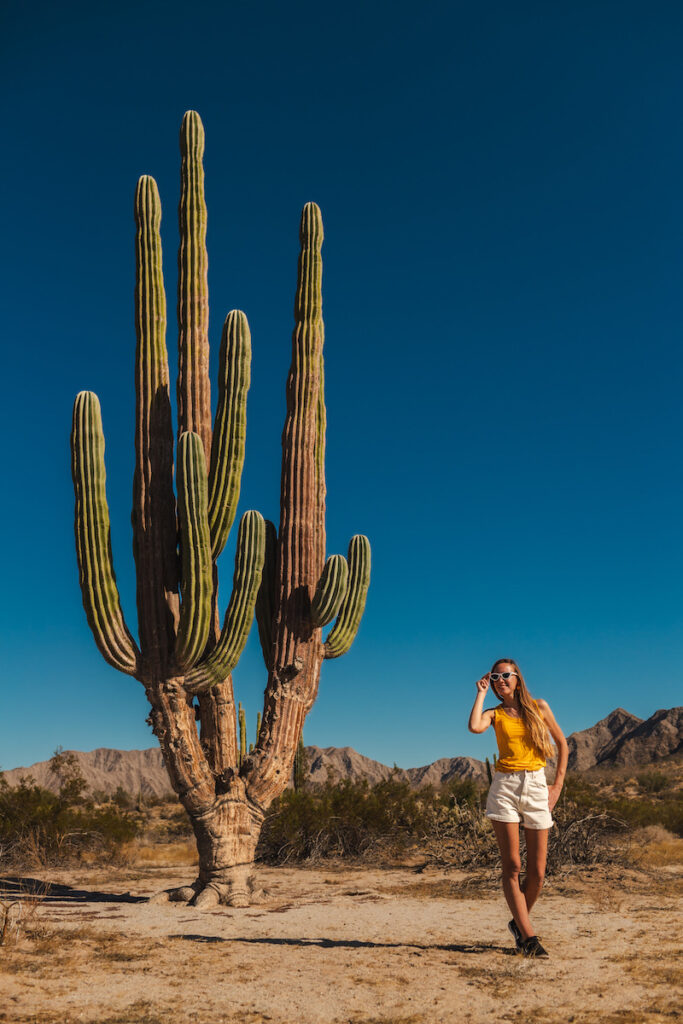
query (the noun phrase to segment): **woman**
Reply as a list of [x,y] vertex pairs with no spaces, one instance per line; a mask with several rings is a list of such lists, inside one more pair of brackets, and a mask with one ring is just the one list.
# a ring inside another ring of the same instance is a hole
[[[469,731],[482,734],[493,722],[499,751],[495,774],[487,799],[486,814],[491,820],[502,858],[503,890],[513,918],[507,925],[515,939],[517,950],[529,957],[548,956],[534,931],[529,915],[543,884],[547,854],[548,832],[553,823],[551,813],[559,798],[567,768],[568,746],[547,702],[531,698],[517,664],[511,659],[499,659],[493,666],[492,670],[476,682],[477,694],[469,720]],[[524,824],[527,852],[526,880],[520,885],[519,822]],[[559,750],[554,784],[548,788],[544,770],[546,759],[555,755],[550,736]],[[493,709],[482,710],[489,684],[501,703]]]

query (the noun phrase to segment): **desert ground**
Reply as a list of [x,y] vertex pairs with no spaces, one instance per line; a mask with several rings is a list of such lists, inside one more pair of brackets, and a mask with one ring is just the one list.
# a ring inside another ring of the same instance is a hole
[[341,862],[316,868],[259,868],[264,902],[246,909],[221,908],[203,913],[181,904],[152,905],[144,901],[154,891],[192,879],[191,866],[182,864],[50,871],[5,875],[0,884],[5,906],[18,897],[23,905],[18,926],[0,949],[1,1024],[262,1024],[435,1024],[439,1022],[532,1021],[536,1024],[661,1024],[681,1018],[681,866],[644,869],[611,865],[575,868],[549,881],[533,915],[537,929],[551,955],[549,960],[526,960],[515,954],[507,927],[508,915],[494,875],[405,865],[396,867],[350,866]]

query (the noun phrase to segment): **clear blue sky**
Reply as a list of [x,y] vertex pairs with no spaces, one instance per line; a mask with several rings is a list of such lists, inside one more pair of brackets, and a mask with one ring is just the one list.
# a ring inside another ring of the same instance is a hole
[[[73,396],[83,388],[98,392],[103,410],[115,563],[128,623],[136,623],[130,521],[133,461],[133,192],[140,173],[155,175],[162,197],[171,363],[175,362],[175,291],[178,131],[184,110],[198,109],[205,124],[212,337],[216,345],[226,311],[242,307],[251,323],[254,356],[241,506],[277,518],[280,450],[301,206],[314,199],[323,210],[328,432],[328,547],[344,553],[351,533],[366,532],[373,544],[373,579],[361,632],[348,656],[324,666],[320,697],[304,728],[306,743],[352,746],[367,755],[406,767],[457,754],[486,755],[494,741],[465,730],[476,678],[503,654],[519,660],[532,692],[548,699],[566,733],[587,727],[619,705],[642,717],[680,702],[682,558],[680,428],[683,309],[683,6],[673,2],[483,2],[290,2],[3,2],[0,40],[3,104],[2,219],[3,448],[0,765],[7,768],[48,757],[55,746],[142,748],[153,744],[141,685],[104,665],[82,613],[74,550],[68,440]],[[252,730],[266,678],[255,629],[234,678]],[[221,561],[223,602],[230,590],[233,548]]]

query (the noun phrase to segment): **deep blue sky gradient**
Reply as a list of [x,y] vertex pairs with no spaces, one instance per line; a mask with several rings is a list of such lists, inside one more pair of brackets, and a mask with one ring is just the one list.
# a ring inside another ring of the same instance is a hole
[[[205,125],[213,361],[224,315],[235,306],[249,315],[254,352],[241,506],[277,519],[280,451],[301,206],[314,199],[323,210],[328,432],[328,551],[343,551],[352,533],[367,532],[373,546],[373,578],[365,618],[351,653],[324,666],[319,699],[304,728],[307,743],[342,746],[406,767],[457,754],[490,755],[493,740],[466,733],[475,680],[501,654],[518,658],[532,692],[548,699],[566,732],[587,727],[619,705],[642,717],[680,702],[682,548],[680,446],[681,340],[683,329],[683,6],[674,2],[470,3],[309,2],[24,2],[4,0],[0,30],[4,150],[0,167],[4,241],[2,256],[4,462],[0,762],[5,769],[48,757],[57,744],[73,748],[151,746],[142,687],[103,664],[81,608],[74,551],[68,441],[73,397],[81,388],[96,390],[102,402],[115,563],[128,624],[136,623],[130,521],[133,458],[133,192],[140,173],[155,175],[162,197],[171,366],[174,362],[179,124],[187,108],[199,110]],[[252,730],[266,678],[255,629],[234,678]],[[221,559],[223,601],[230,591],[233,547]]]

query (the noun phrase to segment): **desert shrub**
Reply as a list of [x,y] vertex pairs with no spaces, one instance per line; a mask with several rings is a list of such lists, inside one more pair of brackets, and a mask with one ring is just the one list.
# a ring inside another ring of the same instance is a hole
[[53,760],[53,770],[58,779],[60,788],[57,794],[38,786],[31,777],[23,777],[17,786],[9,786],[4,778],[0,777],[0,842],[5,860],[37,865],[51,864],[79,858],[87,851],[96,850],[106,856],[113,856],[122,844],[133,838],[137,831],[136,823],[124,815],[114,805],[96,809],[93,802],[86,799],[86,784],[79,772],[76,758],[57,749]]
[[[302,792],[286,791],[273,805],[265,821],[257,855],[270,863],[312,861],[331,856],[357,857],[400,854],[408,849],[423,856],[428,863],[460,868],[497,868],[500,860],[494,832],[484,813],[485,788],[471,780],[453,780],[437,793],[430,787],[412,791],[408,783],[392,778],[372,786],[365,782],[346,781],[309,787]],[[624,820],[601,799],[596,787],[575,778],[553,815],[556,823],[549,840],[548,871],[551,875],[573,865],[584,865],[623,859],[623,844],[618,841],[626,826]],[[524,863],[524,840],[520,846]]]
[[[583,777],[571,774],[567,776],[558,810],[574,814],[592,812],[596,814],[603,813],[610,817],[624,822],[633,827],[643,827],[658,825],[679,836],[683,836],[683,791],[668,792],[671,781],[667,774],[656,771],[639,773],[637,779],[640,793],[634,796],[610,795],[599,781],[594,782]],[[612,782],[617,791],[625,785],[622,777],[607,778],[603,782]]]
[[627,827],[624,821],[604,811],[587,811],[574,805],[563,804],[553,810],[554,828],[550,831],[546,872],[550,876],[575,865],[590,865],[609,862],[622,862],[624,855],[623,846],[615,840],[624,833]]
[[658,799],[652,802],[632,800],[624,797],[612,800],[608,804],[609,811],[626,822],[631,826],[640,827],[659,825],[678,836],[683,836],[683,801],[679,795],[679,799]]
[[461,779],[453,778],[441,789],[440,796],[442,802],[451,807],[464,804],[482,809],[485,805],[486,799],[486,789],[472,779]]
[[112,801],[115,806],[121,810],[129,810],[135,806],[135,801],[131,795],[119,785],[112,797]]
[[421,836],[420,849],[429,863],[460,868],[483,867],[499,862],[499,855],[494,833],[479,801],[472,793],[461,801],[451,800],[447,805],[441,800],[433,805],[429,819]]
[[381,845],[396,852],[424,831],[434,797],[431,787],[416,791],[407,782],[392,777],[371,786],[367,781],[344,780],[338,784],[331,781],[299,791],[288,790],[272,804],[265,821],[257,852],[259,858],[272,863],[313,860],[333,856],[358,857]]
[[667,775],[661,772],[653,771],[649,771],[637,775],[637,781],[640,788],[645,792],[651,794],[657,794],[668,787],[669,783],[669,779]]
[[175,805],[163,817],[160,830],[162,837],[168,839],[172,839],[189,837],[193,835],[193,831],[190,819],[183,807]]

